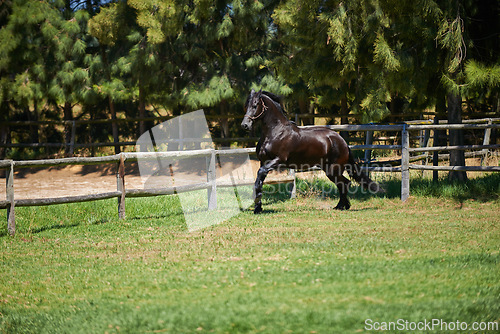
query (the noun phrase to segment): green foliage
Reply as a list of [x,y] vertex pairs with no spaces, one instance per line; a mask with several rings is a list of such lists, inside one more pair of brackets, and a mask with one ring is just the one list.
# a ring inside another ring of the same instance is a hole
[[279,77],[278,78],[270,74],[266,74],[259,83],[254,83],[251,88],[255,90],[261,89],[272,92],[281,96],[288,96],[292,94],[294,90],[290,86],[286,84],[284,80]]
[[452,21],[449,19],[444,19],[439,28],[438,33],[437,39],[440,45],[445,49],[449,50],[448,55],[448,63],[447,72],[452,73],[456,72],[459,66],[464,58],[464,40],[462,35],[463,29],[463,21],[459,16]]
[[[50,3],[46,1],[36,1],[29,4],[22,2],[15,2],[8,24],[1,29],[0,41],[9,41],[0,58],[0,67],[13,78],[9,96],[18,104],[24,107],[32,105],[35,101],[52,100],[59,104],[67,102],[75,103],[82,100],[82,95],[87,88],[88,76],[87,70],[79,67],[88,46],[83,39],[82,29],[78,20],[74,18],[65,19],[57,3]],[[78,15],[79,20],[85,20],[85,15]]]
[[441,78],[441,84],[445,89],[446,91],[457,95],[461,95],[462,92],[461,85],[458,83],[451,77],[449,75],[443,74]]
[[229,80],[227,76],[219,77],[213,76],[207,85],[203,85],[204,89],[202,90],[200,86],[190,85],[186,88],[183,94],[185,103],[189,107],[195,109],[205,106],[214,106],[222,100],[226,100],[232,98],[234,93]]
[[[392,112],[401,113],[431,108],[447,93],[462,94],[474,109],[491,110],[498,104],[497,97],[500,80],[498,40],[489,32],[498,28],[498,7],[494,1],[453,1],[439,2],[431,0],[397,1],[375,0],[371,1],[239,0],[216,1],[196,0],[63,1],[7,1],[0,13],[0,94],[3,119],[58,119],[61,105],[79,106],[77,118],[105,117],[113,104],[122,104],[117,112],[133,118],[148,105],[177,114],[203,108],[214,114],[239,113],[250,88],[265,89],[284,96],[287,109],[305,113],[320,107],[323,112],[336,113],[340,110],[361,114],[363,122],[379,121]],[[404,109],[396,110],[395,100],[403,101]],[[235,127],[230,131],[242,136]]]
[[487,88],[494,89],[500,87],[500,65],[488,66],[482,64],[475,60],[469,60],[465,65],[465,69],[466,81],[472,88],[477,89],[482,89]]
[[[331,3],[309,2],[306,6],[300,1],[287,1],[278,7],[273,16],[278,27],[282,30],[283,40],[293,46],[288,49],[288,57],[279,58],[276,63],[280,74],[289,82],[297,83],[303,81],[308,88],[313,101],[317,101],[321,106],[328,107],[333,104],[339,106],[341,100],[347,101],[349,109],[364,114],[363,121],[378,121],[388,114],[387,103],[391,101],[391,97],[400,94],[412,98],[419,88],[420,82],[407,80],[421,70],[414,65],[423,62],[415,58],[416,54],[407,51],[409,46],[421,42],[422,35],[426,33],[430,39],[436,37],[427,33],[425,25],[432,25],[436,13],[427,13],[435,9],[430,5],[420,8],[421,4],[373,2],[352,1]],[[401,13],[408,12],[419,12],[420,21],[403,20]]]
[[[431,107],[444,91],[469,93],[463,89],[465,76],[461,73],[465,59],[473,46],[467,31],[472,29],[473,21],[465,14],[477,15],[478,8],[484,11],[487,6],[476,5],[471,2],[462,3],[439,3],[432,1],[401,1],[396,3],[383,1],[354,1],[310,2],[306,4],[297,0],[290,0],[280,4],[273,14],[274,21],[279,28],[281,40],[289,46],[285,51],[287,57],[277,57],[275,63],[279,74],[289,83],[297,84],[302,82],[307,88],[312,101],[318,101],[321,106],[328,107],[333,104],[339,107],[341,99],[347,101],[349,109],[364,114],[363,121],[376,121],[388,114],[387,104],[395,96],[402,97],[409,102],[409,109],[422,109]],[[323,92],[329,92],[327,98]]]
[[162,1],[160,2],[151,0],[147,1],[134,0],[130,0],[126,3],[137,11],[137,24],[146,30],[148,41],[153,44],[158,44],[166,41],[167,36],[176,35],[179,31],[181,23],[181,15],[182,11],[178,4],[174,1]]
[[399,60],[395,57],[395,53],[390,47],[387,42],[382,35],[377,35],[374,45],[374,57],[373,59],[375,63],[380,63],[386,70],[391,71],[396,71],[400,68],[400,64]]
[[118,40],[123,39],[123,35],[127,30],[125,29],[126,5],[122,2],[118,2],[110,5],[109,7],[101,9],[100,13],[91,18],[88,22],[89,33],[96,38],[97,38],[100,44],[113,46]]
[[229,14],[226,14],[221,22],[216,29],[216,38],[218,39],[227,38],[233,32],[234,28],[234,26],[231,18]]

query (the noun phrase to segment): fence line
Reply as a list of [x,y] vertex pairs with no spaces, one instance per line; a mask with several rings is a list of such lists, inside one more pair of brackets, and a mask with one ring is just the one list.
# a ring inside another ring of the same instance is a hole
[[438,146],[430,147],[414,148],[410,148],[409,151],[412,152],[427,152],[434,151],[455,150],[472,150],[495,149],[500,148],[500,145],[496,144],[492,144],[494,145],[472,145],[450,146]]
[[[25,121],[1,121],[0,125],[9,126],[21,126],[44,125],[67,125],[69,126],[81,124],[103,124],[122,123],[141,122],[162,121],[171,119],[176,117],[179,115],[175,115],[171,116],[162,116],[137,118],[93,119],[57,120],[49,120],[45,121],[41,120]],[[342,115],[322,114],[292,114],[292,118],[296,120],[314,118],[330,118],[332,119],[344,117]],[[228,114],[226,115],[204,115],[209,120],[232,119],[241,119],[245,116],[242,114]],[[486,122],[489,120],[500,121],[500,118],[490,117],[485,118],[475,119],[463,119],[461,123],[479,123]],[[421,115],[435,116],[437,113],[430,113],[406,114],[396,118],[404,118],[410,116],[423,116]],[[405,121],[402,122],[410,124],[413,123],[432,123],[432,120],[423,120]],[[347,117],[359,119],[363,116],[360,114],[348,114]],[[446,124],[448,120],[440,120],[440,124]],[[491,113],[491,115],[495,115],[495,113]]]
[[[0,143],[0,148],[35,148],[48,147],[61,148],[65,147],[69,148],[69,152],[74,152],[75,148],[117,147],[124,146],[135,146],[135,141],[124,141],[97,143],[76,143],[76,126],[82,124],[109,124],[153,121],[165,121],[173,118],[176,116],[160,116],[158,117],[150,117],[127,119],[120,118],[112,119],[84,120],[37,121],[3,121],[0,125],[9,126],[60,125],[71,126],[71,133],[70,142],[66,143]],[[400,131],[401,124],[394,125],[330,125],[329,127],[337,131]],[[496,123],[500,122],[500,118],[485,118],[481,119],[463,120],[462,123],[472,125],[463,129],[483,129],[484,124],[476,124],[479,123]],[[227,138],[214,138],[212,141],[216,143],[226,143],[230,142],[247,143],[257,142],[259,137],[229,137]],[[318,114],[295,114],[295,119],[298,124],[300,119],[317,118],[340,118],[340,115]],[[433,122],[430,120],[417,120],[405,122],[408,125],[420,130],[433,129],[425,126]],[[237,114],[232,115],[206,115],[207,120],[235,119],[243,118],[243,115]],[[448,121],[440,119],[439,124],[443,126],[442,129],[454,129],[446,127]],[[386,140],[393,139],[392,137],[387,137],[379,140]],[[367,137],[371,136],[372,132],[368,132]],[[356,129],[351,127],[357,127],[356,130],[345,130],[348,129]],[[429,113],[429,115],[435,115],[435,113]],[[357,115],[347,115],[353,117]],[[351,138],[350,140],[356,140]]]
[[[15,161],[11,160],[0,160],[0,169],[6,169],[6,201],[0,201],[0,209],[7,209],[7,228],[10,235],[15,235],[15,207],[47,205],[90,201],[113,198],[118,198],[118,213],[120,218],[125,218],[125,197],[138,197],[167,195],[203,189],[207,189],[208,210],[214,210],[217,206],[217,188],[244,185],[225,182],[216,182],[216,155],[255,154],[255,148],[238,148],[240,149],[221,150],[209,149],[185,151],[155,152],[123,152],[118,154],[102,157],[78,157],[38,160]],[[437,124],[427,125],[411,124],[389,125],[336,125],[328,127],[335,130],[350,131],[401,131],[402,145],[356,145],[350,146],[352,150],[370,150],[374,149],[389,150],[401,150],[401,166],[375,166],[361,167],[366,170],[380,172],[400,172],[402,176],[401,187],[401,200],[405,201],[410,193],[410,170],[457,171],[485,171],[500,172],[500,166],[431,166],[411,164],[417,157],[410,157],[410,152],[425,152],[451,150],[471,150],[479,149],[483,153],[488,150],[500,148],[500,145],[489,145],[488,129],[499,128],[500,124],[494,124],[488,121],[488,124],[457,124],[441,125]],[[78,165],[93,165],[106,163],[117,163],[117,191],[88,195],[52,198],[16,200],[14,190],[14,168],[46,167],[51,166]],[[140,158],[154,160],[162,158],[205,157],[207,160],[207,182],[159,189],[126,189],[124,161],[136,161]],[[453,129],[485,129],[484,145],[445,146],[410,148],[410,131]],[[295,171],[291,171],[292,177],[278,180],[267,180],[267,183],[280,183],[295,182]]]

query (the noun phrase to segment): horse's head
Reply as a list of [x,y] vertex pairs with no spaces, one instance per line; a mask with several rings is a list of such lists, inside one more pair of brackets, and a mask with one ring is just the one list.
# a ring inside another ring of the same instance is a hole
[[248,131],[252,129],[253,122],[258,119],[263,115],[266,108],[262,102],[261,97],[262,99],[262,90],[256,92],[252,89],[246,101],[245,106],[245,115],[243,120],[241,124],[242,128]]

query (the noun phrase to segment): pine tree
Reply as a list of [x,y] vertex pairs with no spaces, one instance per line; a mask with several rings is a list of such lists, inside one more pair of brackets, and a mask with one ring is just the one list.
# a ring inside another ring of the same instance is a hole
[[[49,82],[48,93],[50,98],[63,106],[63,117],[65,121],[74,120],[73,107],[77,104],[85,104],[90,93],[89,74],[84,62],[86,54],[86,44],[83,40],[86,31],[84,31],[88,17],[86,11],[71,12],[69,6],[69,1],[64,8],[59,8],[59,20],[58,24],[52,32],[56,34],[58,38],[54,38],[53,52],[50,56],[55,60],[54,65],[47,69],[47,76],[51,78]],[[71,139],[71,126],[67,125],[65,128],[65,142],[68,143]],[[69,147],[66,145],[66,154],[70,154]]]
[[[86,85],[88,77],[87,71],[81,67],[86,45],[82,40],[81,22],[86,20],[85,16],[68,11],[69,2],[53,2],[41,1],[33,2],[17,1],[13,3],[7,24],[0,31],[0,43],[5,46],[2,50],[0,56],[0,71],[2,71],[2,82],[9,87],[2,99],[2,107],[6,110],[11,109],[16,110],[20,109],[25,111],[28,120],[38,120],[40,116],[40,106],[48,102],[57,106],[63,104],[64,119],[69,120],[73,119],[72,106],[80,102],[87,89]],[[31,129],[31,141],[38,142],[38,128],[34,125]],[[65,140],[69,141],[70,132],[67,128]]]
[[472,46],[467,49],[468,59],[464,63],[465,85],[463,89],[469,104],[476,111],[493,112],[500,116],[500,42],[498,44],[500,28],[500,7],[497,0],[484,0],[480,2],[470,2],[472,8],[468,10],[467,20],[465,22],[467,25],[467,35]]
[[[442,72],[441,82],[446,91],[448,104],[448,123],[461,123],[462,105],[463,98],[474,97],[496,95],[498,102],[499,82],[498,76],[500,65],[498,38],[488,30],[496,26],[498,32],[500,15],[497,2],[487,1],[483,2],[465,1],[450,1],[443,4],[443,19],[439,28],[437,40],[443,51],[445,60]],[[450,166],[465,166],[465,156],[463,151],[450,151]],[[450,146],[463,145],[464,141],[463,130],[450,130],[449,135]],[[451,171],[448,179],[462,181],[468,180],[466,172]],[[476,23],[481,21],[492,25],[477,27]],[[477,59],[488,63],[483,65]],[[483,91],[478,95],[478,88]]]
[[266,89],[271,89],[278,93],[286,93],[287,89],[281,80],[275,80],[268,70],[267,56],[270,40],[273,36],[270,25],[270,14],[276,3],[272,1],[248,1],[221,1],[217,2],[201,1],[192,6],[186,6],[187,11],[182,34],[176,42],[180,44],[183,51],[183,56],[187,63],[186,67],[188,75],[182,91],[182,103],[189,108],[212,107],[220,106],[219,112],[223,114],[228,112],[227,107],[229,103],[241,103],[246,97],[251,86],[264,85]]
[[[159,105],[177,114],[202,108],[215,115],[240,110],[250,88],[262,88],[289,97],[286,109],[310,112],[316,107],[340,113],[345,124],[349,112],[362,113],[364,121],[378,121],[389,113],[443,106],[446,99],[451,110],[461,111],[461,99],[466,99],[471,109],[489,111],[499,109],[499,53],[497,37],[489,31],[499,28],[499,7],[495,0],[474,1],[468,0],[437,2],[432,0],[374,1],[348,0],[298,0],[276,1],[230,0],[216,1],[200,0],[126,1],[106,2],[94,0],[30,1],[4,1],[0,8],[0,120],[49,118],[56,119],[60,108],[67,120],[103,111],[115,119],[120,105],[135,105],[126,111],[127,117],[146,116],[148,105]],[[224,136],[238,131],[226,122],[220,128]],[[118,128],[116,122],[112,128],[113,140],[118,142]],[[2,126],[0,141],[6,141],[9,131]],[[82,105],[82,113],[73,116],[74,104]],[[37,140],[38,131],[32,127],[31,140]],[[145,122],[138,131],[145,131]],[[102,136],[109,136],[105,129]]]
[[[402,100],[408,109],[419,110],[435,105],[442,95],[457,92],[467,97],[468,89],[487,84],[493,91],[495,83],[488,81],[490,77],[488,72],[495,73],[495,67],[498,62],[498,43],[488,27],[499,27],[498,3],[489,0],[484,2],[464,1],[437,2],[429,0],[405,1],[315,1],[289,0],[281,3],[273,15],[280,41],[287,46],[283,53],[273,59],[278,74],[292,85],[303,85],[318,105],[327,107],[331,105],[340,106],[341,110],[350,109],[364,114],[364,121],[377,121],[388,113],[388,105],[396,105],[393,101]],[[482,49],[480,59],[488,59],[488,63],[483,66],[476,61],[466,62],[466,56],[476,58],[478,51]],[[473,24],[474,20],[488,25]],[[473,42],[479,43],[476,49]],[[478,39],[472,35],[481,35]]]
[[[98,40],[99,45],[97,53],[86,58],[91,72],[91,78],[94,92],[99,96],[107,100],[110,115],[112,120],[116,120],[117,116],[116,106],[116,102],[126,100],[132,96],[132,91],[126,84],[121,73],[127,70],[128,63],[119,61],[121,56],[129,52],[130,46],[126,38],[133,23],[133,15],[124,2],[117,2],[105,8],[101,8],[99,13],[92,17],[88,22],[89,33]],[[118,123],[112,122],[112,136],[115,143],[119,142]],[[121,151],[119,146],[115,146],[115,154]]]

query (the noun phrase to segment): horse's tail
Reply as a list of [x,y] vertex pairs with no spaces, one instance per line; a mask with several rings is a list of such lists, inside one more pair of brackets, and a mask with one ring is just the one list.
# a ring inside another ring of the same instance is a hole
[[364,188],[368,190],[373,193],[385,193],[385,190],[376,182],[370,179],[368,175],[362,171],[361,167],[355,160],[350,149],[349,150],[349,158],[348,163],[346,166],[346,170],[351,178],[352,178],[357,182]]

